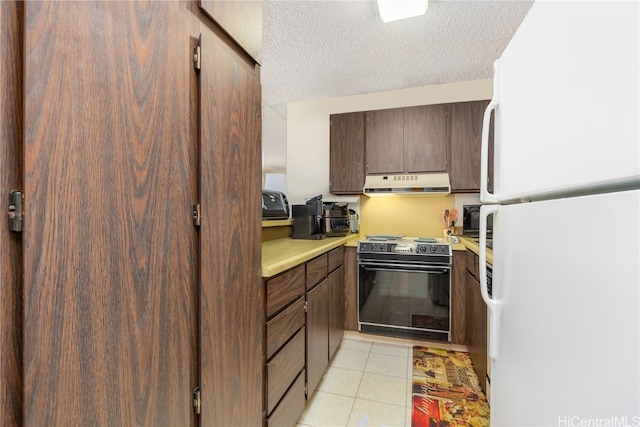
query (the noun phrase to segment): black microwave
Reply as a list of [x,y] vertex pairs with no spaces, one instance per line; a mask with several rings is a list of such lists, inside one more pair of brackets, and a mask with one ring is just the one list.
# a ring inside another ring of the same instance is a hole
[[[463,205],[463,235],[474,237],[479,237],[480,221],[480,205]],[[493,229],[493,215],[489,215],[487,219],[487,237],[491,238]]]

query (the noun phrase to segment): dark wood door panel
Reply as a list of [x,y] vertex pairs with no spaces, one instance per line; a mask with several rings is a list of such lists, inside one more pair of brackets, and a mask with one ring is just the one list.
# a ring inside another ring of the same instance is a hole
[[366,173],[403,173],[403,167],[404,151],[403,144],[403,108],[395,109],[370,111],[366,113],[366,162],[367,164]]
[[[0,300],[2,305],[0,311],[0,425],[10,427],[23,425],[22,410],[23,399],[22,390],[23,383],[22,356],[22,301],[23,295],[22,243],[20,234],[10,232],[5,221],[0,227]],[[2,191],[0,200],[7,201],[7,192],[12,189],[22,189],[23,160],[22,147],[22,48],[21,3],[1,1],[0,6],[0,84],[0,133],[2,137],[0,144],[0,187]]]
[[328,280],[327,278],[313,289],[307,293],[307,325],[306,330],[307,334],[306,347],[307,360],[306,361],[308,392],[308,399],[310,399],[328,365],[328,345],[329,341],[328,332],[328,307],[329,291]]
[[330,115],[330,192],[336,194],[362,194],[364,185],[365,169],[365,112],[357,112],[353,113]]
[[24,308],[25,425],[194,425],[191,392],[197,380],[197,322],[196,235],[189,216],[197,187],[197,126],[193,108],[195,75],[184,55],[190,55],[193,17],[180,3],[86,2],[25,2],[25,195],[29,218],[23,231],[25,279]]
[[464,345],[466,341],[465,333],[466,329],[466,289],[465,285],[466,271],[466,253],[462,251],[453,251],[453,264],[451,282],[452,280],[451,305],[451,312],[452,324],[451,339],[452,343]]
[[479,191],[480,185],[480,156],[482,125],[483,117],[488,101],[475,101],[450,104],[451,112],[451,165],[450,174],[452,191]]
[[358,317],[357,294],[357,276],[358,272],[356,247],[346,247],[345,252],[344,265],[345,271],[344,275],[345,285],[345,330],[352,331],[358,331],[358,326],[357,321]]
[[447,133],[447,106],[443,104],[404,108],[404,171],[409,173],[420,172],[433,172],[446,171],[448,146]]
[[345,313],[345,298],[344,275],[344,267],[342,266],[329,274],[329,300],[328,304],[329,310],[328,314],[329,328],[329,349],[328,358],[331,359],[341,342],[344,335]]
[[200,236],[201,323],[200,328],[201,360],[201,389],[203,401],[201,424],[207,426],[260,425],[263,420],[263,388],[265,317],[265,294],[261,278],[261,211],[260,207],[261,181],[261,91],[258,69],[239,56],[203,25],[202,30],[202,58],[200,76],[201,93],[200,152],[200,189],[202,221]]

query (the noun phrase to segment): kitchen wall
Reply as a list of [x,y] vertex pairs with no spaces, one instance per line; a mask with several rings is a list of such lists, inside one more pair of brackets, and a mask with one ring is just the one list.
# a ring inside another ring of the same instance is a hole
[[329,114],[392,108],[407,106],[424,105],[490,99],[492,95],[492,79],[487,79],[422,87],[368,94],[291,103],[287,107],[287,175],[288,197],[291,204],[303,203],[306,197],[329,193]]

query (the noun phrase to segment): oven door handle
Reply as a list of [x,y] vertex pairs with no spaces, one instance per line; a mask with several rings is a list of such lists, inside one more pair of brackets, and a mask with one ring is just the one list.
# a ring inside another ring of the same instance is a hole
[[445,274],[451,271],[451,267],[447,266],[428,266],[407,264],[387,263],[360,263],[358,265],[366,270],[388,270],[402,272],[422,272],[440,274]]

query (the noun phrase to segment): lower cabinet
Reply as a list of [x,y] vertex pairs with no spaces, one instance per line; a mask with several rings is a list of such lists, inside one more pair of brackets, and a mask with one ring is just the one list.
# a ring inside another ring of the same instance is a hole
[[476,255],[469,251],[467,259],[471,261],[467,263],[467,268],[465,280],[466,292],[466,337],[467,347],[480,383],[482,389],[486,392],[487,358],[487,308],[482,297],[477,274],[478,268],[477,264],[478,260]]
[[329,291],[329,279],[325,279],[307,294],[307,384],[308,400],[315,390],[324,372],[328,366],[328,352],[329,321],[328,313]]
[[311,398],[344,334],[345,293],[344,288],[343,248],[339,247],[293,268],[275,277],[264,279],[267,307],[264,401],[267,426],[294,426],[302,412],[307,400]]
[[344,266],[340,265],[337,269],[330,273],[328,277],[329,283],[329,297],[328,301],[329,319],[329,351],[328,358],[331,360],[344,336],[345,324],[345,303]]
[[451,342],[455,344],[466,344],[466,287],[465,283],[466,275],[466,253],[463,251],[453,251],[453,260],[451,282]]

